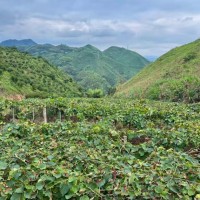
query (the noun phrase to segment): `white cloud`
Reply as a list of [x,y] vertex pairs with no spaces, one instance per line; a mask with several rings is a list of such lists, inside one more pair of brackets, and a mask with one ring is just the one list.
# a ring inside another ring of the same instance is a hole
[[[102,49],[104,49],[112,45],[116,45],[130,48],[144,55],[161,55],[172,48],[197,39],[200,35],[200,14],[197,12],[200,7],[200,1],[194,0],[192,1],[195,5],[186,0],[173,0],[173,3],[166,0],[159,1],[153,0],[149,4],[149,0],[126,0],[122,1],[110,0],[101,0],[97,1],[89,0],[67,0],[69,1],[60,0],[60,4],[55,0],[34,0],[30,1],[20,0],[18,4],[13,0],[9,0],[5,2],[0,1],[0,19],[1,17],[0,26],[1,33],[0,40],[12,38],[20,39],[27,38],[31,38],[39,42],[56,44],[65,43],[68,45],[79,46],[90,43]],[[10,6],[12,2],[12,7]]]

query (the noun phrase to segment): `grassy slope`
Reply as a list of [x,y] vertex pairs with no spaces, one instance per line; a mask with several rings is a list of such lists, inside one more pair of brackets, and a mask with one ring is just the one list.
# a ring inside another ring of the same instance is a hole
[[195,102],[200,101],[200,40],[191,43],[177,48],[173,49],[158,59],[158,60],[151,64],[130,80],[124,84],[119,87],[116,94],[118,96],[123,95],[137,97],[141,97],[159,100],[183,101],[190,102]]
[[[90,45],[85,46],[80,48],[76,48],[70,47],[63,45],[56,46],[50,45],[37,45],[30,47],[19,47],[20,50],[27,51],[35,56],[41,56],[45,58],[50,62],[57,66],[62,68],[74,78],[80,84],[86,89],[91,88],[101,88],[107,91],[109,87],[114,86],[127,80],[135,74],[149,62],[141,56],[131,51],[125,50],[121,48],[110,48],[106,51],[102,52],[96,48]],[[121,60],[118,59],[120,56]]]
[[64,74],[57,68],[49,64],[48,62],[41,58],[36,58],[26,53],[20,53],[17,49],[13,48],[8,48],[0,47],[0,87],[1,95],[19,94],[27,96],[76,96],[80,94],[78,86],[72,80],[68,75]]

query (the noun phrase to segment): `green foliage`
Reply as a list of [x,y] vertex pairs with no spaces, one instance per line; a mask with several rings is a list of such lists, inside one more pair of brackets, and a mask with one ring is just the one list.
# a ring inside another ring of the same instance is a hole
[[108,95],[114,95],[116,91],[116,87],[110,87],[108,90]]
[[93,89],[97,89],[99,88],[103,90],[104,91],[108,91],[108,89],[110,85],[105,78],[104,78],[100,75],[94,72],[88,71],[82,71],[82,73],[81,71],[77,77],[77,82],[85,89],[89,88]]
[[[134,101],[127,99],[110,99],[106,98],[96,99],[72,99],[59,98],[42,100],[30,99],[19,102],[5,101],[0,101],[0,118],[1,122],[0,137],[0,199],[6,199],[83,199],[173,199],[198,199],[200,192],[200,166],[199,162],[200,134],[200,104],[193,104],[163,103],[144,100]],[[62,111],[65,119],[51,123],[34,123],[30,121],[29,115],[35,108],[35,114],[45,107]],[[7,123],[9,110],[14,107],[16,111],[16,123]]]
[[150,87],[149,86],[148,94],[147,94],[150,99],[158,100],[158,99],[162,100],[163,99],[167,99],[171,101],[179,102],[184,101],[189,103],[198,102],[200,101],[200,78],[194,77],[186,77],[175,80],[165,79],[164,79],[161,81],[156,83]]
[[104,51],[104,54],[117,62],[121,64],[121,67],[120,65],[116,65],[115,68],[124,76],[126,80],[130,79],[133,75],[135,75],[145,66],[150,63],[147,60],[136,52],[128,50],[128,49],[112,46]]
[[139,97],[147,98],[156,100],[179,101],[190,102],[188,103],[196,102],[200,102],[200,72],[199,68],[200,58],[200,50],[199,52],[200,44],[200,40],[191,43],[177,48],[173,49],[158,59],[153,63],[143,70],[129,81],[123,85],[118,88],[116,95],[123,96],[125,95],[128,96]]
[[195,52],[192,52],[188,54],[183,58],[183,60],[185,63],[190,61],[196,58],[196,56],[197,56]]
[[115,86],[120,83],[124,82],[140,71],[143,67],[149,63],[145,58],[138,54],[132,51],[117,47],[112,47],[102,52],[96,48],[90,45],[85,46],[80,48],[76,48],[70,47],[63,45],[56,46],[50,45],[36,45],[31,47],[18,47],[20,50],[28,52],[35,56],[41,56],[46,59],[51,63],[61,68],[75,79],[85,90],[90,89],[95,89],[100,88],[104,90],[104,92],[108,92],[109,88]]
[[89,89],[87,92],[87,96],[91,98],[100,98],[104,96],[104,94],[103,90],[99,89]]
[[1,95],[5,95],[18,94],[24,95],[27,97],[39,97],[62,96],[76,96],[81,95],[80,89],[75,82],[72,81],[71,77],[64,73],[54,66],[50,65],[47,61],[41,58],[36,58],[26,53],[21,53],[15,48],[6,48],[0,47],[0,85]]

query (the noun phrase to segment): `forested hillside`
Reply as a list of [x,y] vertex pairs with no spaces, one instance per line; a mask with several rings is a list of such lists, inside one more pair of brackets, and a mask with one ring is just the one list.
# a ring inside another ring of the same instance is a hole
[[65,45],[61,45],[55,46],[48,44],[44,45],[26,46],[17,46],[21,51],[25,51],[30,53],[35,56],[39,56],[43,57],[55,65],[61,68],[70,75],[86,90],[90,88],[93,89],[99,88],[107,92],[113,87],[117,85],[126,81],[136,74],[149,63],[145,58],[135,52],[122,48],[116,47],[112,47],[102,52],[102,51],[91,45],[87,45],[83,47],[79,48],[71,47]]
[[80,89],[74,81],[66,74],[61,71],[56,67],[50,64],[42,58],[36,58],[32,56],[27,53],[20,53],[17,49],[13,48],[8,48],[0,47],[0,86],[1,96],[7,96],[14,94],[18,94],[23,95],[29,97],[38,97],[61,96],[76,96],[81,94]]

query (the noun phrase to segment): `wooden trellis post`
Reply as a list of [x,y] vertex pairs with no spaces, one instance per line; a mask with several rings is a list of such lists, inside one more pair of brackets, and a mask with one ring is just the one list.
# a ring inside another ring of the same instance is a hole
[[124,136],[123,141],[124,139],[124,146],[127,142],[127,136]]
[[44,123],[47,123],[47,110],[46,105],[43,109],[43,113]]

